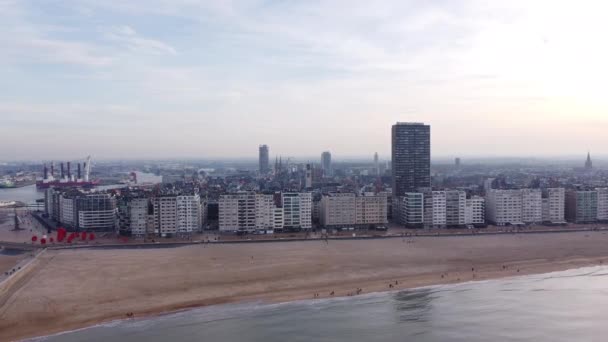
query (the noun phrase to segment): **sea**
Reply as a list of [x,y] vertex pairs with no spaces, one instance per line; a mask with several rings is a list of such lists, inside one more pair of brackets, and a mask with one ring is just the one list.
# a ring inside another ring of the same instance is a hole
[[349,341],[434,341],[605,341],[608,337],[608,267],[598,266],[560,272],[503,279],[436,286],[393,292],[365,294],[354,297],[308,300],[279,304],[246,303],[204,307],[150,318],[122,320],[38,339],[48,341],[236,341],[282,342],[287,341]]

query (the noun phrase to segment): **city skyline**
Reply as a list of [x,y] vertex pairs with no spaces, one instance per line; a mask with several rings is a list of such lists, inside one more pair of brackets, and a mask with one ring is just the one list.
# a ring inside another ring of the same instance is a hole
[[114,1],[52,1],[46,2],[1,0],[0,17],[6,28],[0,35],[4,54],[0,58],[1,71],[0,118],[4,129],[0,139],[2,146],[19,146],[14,149],[2,149],[1,160],[63,158],[92,155],[98,159],[140,157],[214,158],[255,156],[254,145],[267,143],[277,155],[312,156],[329,149],[336,156],[387,155],[390,150],[389,126],[398,121],[422,121],[434,126],[434,156],[539,156],[578,155],[590,150],[595,157],[608,142],[606,134],[608,102],[601,90],[608,71],[604,66],[608,50],[601,42],[608,25],[601,17],[608,5],[600,2],[571,5],[565,3],[512,1],[503,4],[466,1],[455,3],[412,1],[325,3],[272,3],[253,1],[230,3],[155,0],[137,5]]

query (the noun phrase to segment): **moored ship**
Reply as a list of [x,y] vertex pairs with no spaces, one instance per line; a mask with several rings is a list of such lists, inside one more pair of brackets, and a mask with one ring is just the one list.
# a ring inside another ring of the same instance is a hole
[[54,163],[52,161],[50,171],[46,164],[44,166],[42,180],[38,180],[36,183],[36,187],[40,189],[44,189],[52,187],[93,187],[99,184],[99,180],[90,180],[91,158],[89,155],[83,164],[81,169],[81,163],[77,163],[77,171],[75,175],[72,173],[71,166],[71,162],[67,162],[67,173],[63,162],[60,163],[60,173],[56,179]]

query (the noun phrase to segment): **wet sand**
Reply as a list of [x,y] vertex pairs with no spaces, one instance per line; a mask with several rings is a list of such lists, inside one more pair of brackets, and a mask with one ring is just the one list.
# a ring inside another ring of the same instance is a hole
[[38,262],[18,288],[13,288],[0,302],[0,340],[13,340],[65,331],[115,319],[122,319],[132,311],[136,317],[199,306],[244,301],[276,302],[329,297],[354,295],[360,289],[365,293],[409,288],[434,284],[451,283],[547,272],[598,264],[608,258],[608,232],[579,232],[575,233],[445,237],[426,237],[373,240],[323,241],[212,245],[205,247],[201,245],[166,249],[98,250],[49,250],[40,257]]

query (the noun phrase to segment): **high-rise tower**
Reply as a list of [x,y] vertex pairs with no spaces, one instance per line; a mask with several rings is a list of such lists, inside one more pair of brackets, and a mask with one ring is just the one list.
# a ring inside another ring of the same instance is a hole
[[378,154],[376,151],[374,154],[374,171],[376,176],[378,176],[380,175],[379,160]]
[[324,176],[329,177],[327,176],[332,176],[331,154],[329,151],[328,151],[326,151],[322,153],[321,158],[321,164],[324,175]]
[[259,170],[261,174],[265,174],[269,172],[270,171],[269,164],[269,147],[266,145],[263,145],[259,146]]
[[402,123],[400,122],[392,126],[392,186],[393,196],[400,197],[409,192],[417,192],[422,190],[431,188],[430,162],[430,126],[422,123]]

